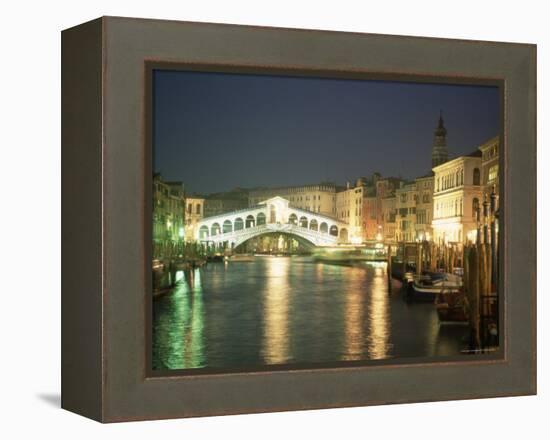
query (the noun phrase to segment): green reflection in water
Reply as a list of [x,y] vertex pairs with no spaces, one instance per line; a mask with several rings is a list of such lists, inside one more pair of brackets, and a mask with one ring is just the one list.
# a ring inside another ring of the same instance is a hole
[[157,348],[155,355],[158,366],[168,369],[179,369],[196,368],[205,366],[203,334],[204,324],[203,297],[200,269],[182,274],[177,277],[179,282],[169,298],[170,304],[166,309],[168,313],[161,314],[156,321],[156,327],[155,331],[158,335]]

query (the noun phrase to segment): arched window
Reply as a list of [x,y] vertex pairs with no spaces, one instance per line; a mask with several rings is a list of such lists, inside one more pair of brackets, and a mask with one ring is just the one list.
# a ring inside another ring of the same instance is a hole
[[207,238],[209,235],[209,230],[208,226],[204,225],[200,227],[199,232],[199,238],[202,239]]
[[308,219],[306,217],[302,216],[300,219],[300,227],[307,228],[308,226]]
[[233,232],[232,231],[232,224],[230,220],[225,220],[223,224],[223,232],[224,234]]
[[220,225],[217,223],[213,223],[211,227],[211,236],[215,236],[220,234],[221,228],[220,230]]
[[261,212],[257,215],[256,220],[256,225],[258,226],[266,224],[266,217],[264,213]]
[[338,234],[338,230],[337,226],[333,225],[330,228],[330,235],[336,236],[337,238]]
[[293,225],[297,225],[298,221],[297,215],[293,213],[289,215],[289,218],[288,223]]
[[317,231],[318,231],[318,223],[316,219],[312,219],[310,222],[309,228],[312,230]]
[[473,185],[480,185],[480,171],[478,168],[474,168],[473,173]]
[[242,230],[244,227],[244,223],[242,218],[239,217],[235,219],[234,224],[234,231]]
[[253,216],[252,215],[248,215],[246,218],[245,223],[245,228],[250,228],[255,226],[255,220]]
[[323,233],[327,233],[328,231],[328,227],[327,223],[323,222],[320,225],[320,232]]

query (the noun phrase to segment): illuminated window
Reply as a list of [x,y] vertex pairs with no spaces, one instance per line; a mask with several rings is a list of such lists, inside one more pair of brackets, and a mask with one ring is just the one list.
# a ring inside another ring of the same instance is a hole
[[498,175],[498,164],[490,167],[488,175],[488,181],[489,183],[493,182],[497,179]]

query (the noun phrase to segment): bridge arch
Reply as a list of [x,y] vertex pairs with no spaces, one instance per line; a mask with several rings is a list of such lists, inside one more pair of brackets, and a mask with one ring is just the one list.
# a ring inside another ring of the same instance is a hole
[[225,220],[223,223],[223,232],[224,234],[233,232],[233,226],[230,220]]
[[328,224],[326,222],[322,222],[320,225],[319,231],[322,233],[328,233]]
[[330,227],[329,234],[337,237],[338,235],[338,227],[335,225],[333,225]]
[[209,230],[208,226],[204,225],[199,228],[199,238],[202,239],[208,238],[209,234]]
[[296,214],[295,213],[291,213],[289,216],[288,223],[292,225],[297,225],[298,223],[298,218]]
[[221,233],[221,229],[219,223],[216,222],[212,224],[211,229],[211,236],[215,236],[220,234]]
[[318,223],[316,219],[312,219],[310,222],[309,227],[309,229],[314,231],[318,231],[319,225],[318,227]]
[[234,249],[238,249],[240,247],[244,245],[251,240],[258,237],[265,236],[280,236],[280,235],[293,238],[297,241],[302,245],[309,249],[313,249],[317,246],[314,242],[296,233],[285,231],[286,232],[263,231],[259,231],[251,235],[242,241],[238,241],[234,243]]
[[241,217],[237,217],[234,222],[234,231],[244,230],[244,222],[242,218]]
[[301,216],[303,217],[300,217],[299,224],[300,227],[307,228],[308,226],[308,220],[305,216]]
[[249,215],[246,217],[245,224],[245,228],[250,228],[255,226],[255,219],[253,215]]
[[256,219],[256,226],[258,226],[266,224],[266,215],[262,212],[261,212],[257,214]]

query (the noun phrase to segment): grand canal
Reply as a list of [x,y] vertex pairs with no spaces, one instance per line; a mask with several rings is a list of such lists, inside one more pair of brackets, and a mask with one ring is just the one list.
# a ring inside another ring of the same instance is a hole
[[368,263],[354,267],[316,263],[309,257],[288,257],[255,257],[251,262],[211,263],[205,267],[177,275],[179,281],[174,291],[155,300],[153,310],[153,368],[157,370],[200,368],[251,368],[273,364],[320,363],[340,361],[444,356],[460,354],[468,329],[464,326],[440,326],[433,304],[407,304],[396,288],[388,291],[386,267],[385,263]]

